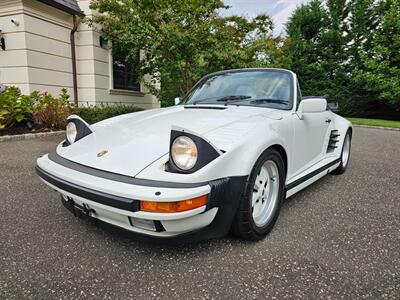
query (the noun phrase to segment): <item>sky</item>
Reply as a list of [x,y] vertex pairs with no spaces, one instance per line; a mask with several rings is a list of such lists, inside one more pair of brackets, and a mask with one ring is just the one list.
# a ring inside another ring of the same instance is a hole
[[264,13],[268,14],[273,19],[275,28],[274,33],[275,35],[284,34],[284,25],[287,21],[291,14],[295,8],[303,3],[306,3],[310,0],[224,0],[224,4],[231,6],[231,8],[223,13],[225,15],[237,15],[249,17],[253,17],[259,14]]

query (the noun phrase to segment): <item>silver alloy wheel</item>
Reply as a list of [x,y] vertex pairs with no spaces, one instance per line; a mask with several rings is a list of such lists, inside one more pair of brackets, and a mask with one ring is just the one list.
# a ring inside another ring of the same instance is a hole
[[279,172],[276,163],[271,160],[267,160],[262,166],[255,180],[252,196],[252,214],[253,220],[256,226],[262,227],[268,223],[272,217],[278,203],[279,187]]
[[344,169],[347,165],[349,160],[350,150],[350,136],[348,133],[345,138],[344,145],[343,143],[342,160],[342,166]]

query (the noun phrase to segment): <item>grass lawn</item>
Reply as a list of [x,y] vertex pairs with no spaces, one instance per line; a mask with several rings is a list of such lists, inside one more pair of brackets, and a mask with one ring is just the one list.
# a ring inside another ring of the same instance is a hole
[[367,125],[372,126],[389,127],[400,128],[400,121],[393,121],[377,119],[354,118],[353,118],[347,118],[352,124],[357,125]]

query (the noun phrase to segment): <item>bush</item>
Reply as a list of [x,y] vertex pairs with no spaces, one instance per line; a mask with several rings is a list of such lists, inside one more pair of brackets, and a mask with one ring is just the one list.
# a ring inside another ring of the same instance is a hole
[[10,127],[16,124],[30,119],[32,111],[32,103],[29,96],[22,95],[20,89],[16,87],[11,86],[7,87],[0,85],[0,128]]
[[30,96],[33,102],[33,119],[35,127],[44,128],[57,129],[64,128],[66,124],[67,117],[78,112],[78,109],[72,104],[68,101],[69,97],[66,89],[62,89],[59,98],[55,98],[50,94],[46,92],[41,93],[34,91]]
[[79,113],[80,117],[90,124],[96,123],[102,120],[123,114],[135,112],[144,110],[138,107],[120,104],[116,104],[114,105],[104,105],[96,106],[82,107],[79,109]]
[[123,114],[141,111],[142,109],[137,107],[119,104],[113,105],[105,105],[84,107],[78,108],[69,101],[69,96],[66,89],[62,89],[59,97],[53,97],[50,93],[34,91],[29,95],[22,95],[19,88],[11,86],[6,87],[0,84],[0,129],[6,127],[12,127],[25,122],[33,122],[33,127],[40,129],[44,128],[51,129],[64,129],[68,115],[77,114],[90,124],[109,118]]

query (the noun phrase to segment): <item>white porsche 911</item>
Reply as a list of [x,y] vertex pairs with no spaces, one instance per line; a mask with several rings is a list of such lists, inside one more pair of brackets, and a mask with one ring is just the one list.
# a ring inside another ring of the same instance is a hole
[[214,73],[202,78],[182,100],[173,107],[151,110],[118,116],[90,125],[78,116],[69,117],[66,129],[66,138],[54,151],[37,159],[36,171],[43,181],[61,194],[63,204],[76,215],[87,216],[142,235],[171,240],[194,240],[221,237],[231,231],[243,239],[258,240],[266,236],[276,222],[282,201],[329,173],[340,174],[346,170],[349,160],[352,131],[351,123],[333,112],[323,97],[302,97],[296,75],[291,71],[280,69],[240,69]]

